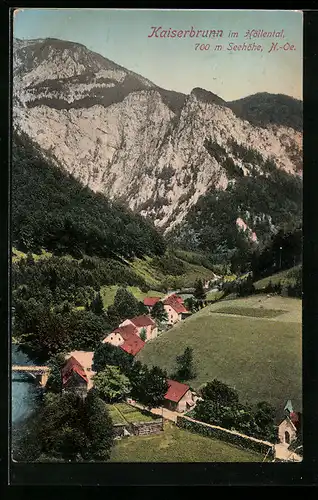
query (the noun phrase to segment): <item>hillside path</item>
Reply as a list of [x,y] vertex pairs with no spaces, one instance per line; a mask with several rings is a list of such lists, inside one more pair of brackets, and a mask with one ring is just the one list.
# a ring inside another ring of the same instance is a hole
[[142,405],[130,399],[126,402],[130,405],[142,410],[146,410],[149,411],[153,414],[158,416],[162,416],[164,419],[169,420],[175,423],[177,422],[177,416],[183,415],[182,414],[178,412],[176,412],[166,409],[162,407],[156,408],[154,408],[150,410],[146,408]]
[[295,453],[290,451],[285,445],[279,443],[275,445],[275,458],[282,460],[285,460],[289,462],[301,462],[303,458],[299,455]]

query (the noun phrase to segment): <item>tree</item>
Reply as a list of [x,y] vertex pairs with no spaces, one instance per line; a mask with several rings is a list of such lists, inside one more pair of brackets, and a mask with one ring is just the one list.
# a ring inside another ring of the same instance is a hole
[[224,383],[221,382],[216,379],[212,380],[212,382],[208,382],[202,389],[201,393],[204,400],[208,400],[213,402],[217,405],[222,406],[231,406],[237,404],[239,399],[238,396],[237,391],[233,389]]
[[147,338],[146,329],[143,327],[140,332],[140,336],[141,340],[143,340],[145,342]]
[[264,438],[270,440],[276,438],[275,421],[275,409],[272,405],[265,401],[257,403],[256,410],[254,416],[254,420],[257,427],[257,433],[260,438]]
[[46,385],[46,391],[57,393],[61,393],[62,387],[61,373],[61,369],[65,361],[65,354],[59,353],[53,357],[48,361],[47,365],[50,369],[50,373]]
[[118,367],[111,365],[107,365],[104,370],[97,373],[94,377],[94,386],[99,395],[106,401],[110,403],[124,399],[129,393],[131,388],[129,380],[120,370]]
[[159,322],[164,322],[168,321],[168,315],[164,308],[163,302],[159,301],[155,303],[151,310],[151,314],[150,312],[152,318]]
[[237,286],[237,292],[239,296],[246,296],[251,295],[255,293],[255,288],[253,282],[253,278],[250,274],[248,277],[240,281]]
[[139,361],[135,361],[131,366],[128,376],[131,384],[131,398],[138,400],[142,392],[143,383],[145,378],[148,373],[146,364],[145,366]]
[[128,376],[130,372],[134,359],[132,355],[126,352],[121,349],[106,342],[107,343],[99,343],[96,348],[94,352],[93,363],[93,370],[97,372],[104,370],[107,365],[119,366],[121,372]]
[[186,309],[192,313],[194,313],[198,311],[199,309],[198,301],[197,301],[192,297],[188,297],[190,298],[186,298],[184,302]]
[[125,288],[119,287],[116,293],[113,306],[112,311],[116,313],[121,320],[128,318],[128,319],[133,317],[139,315],[139,303],[135,297]]
[[139,315],[148,315],[148,309],[144,304],[143,302],[139,301],[138,304],[139,311],[138,312]]
[[38,458],[42,454],[68,460],[77,461],[78,456],[84,450],[87,445],[87,439],[82,427],[82,414],[83,404],[80,398],[71,393],[57,394],[50,393],[45,394],[43,402],[35,414],[30,417],[28,423],[26,431],[17,445],[17,459],[24,460],[33,460]]
[[102,314],[104,311],[104,306],[102,298],[100,292],[98,292],[95,298],[92,300],[90,308],[91,308],[91,311],[98,315]]
[[52,459],[52,461],[73,461],[80,462],[84,460],[108,460],[113,440],[113,427],[105,403],[98,398],[96,392],[91,390],[84,401],[72,393],[55,394],[51,393],[46,393],[42,402],[36,413],[30,416],[23,428],[17,443],[14,443],[14,458],[19,461],[38,461]]
[[202,280],[200,279],[195,282],[195,284],[194,297],[198,300],[202,301],[206,299],[206,293],[204,289]]
[[199,420],[204,422],[209,423],[216,425],[223,425],[224,418],[228,412],[221,406],[217,404],[213,401],[207,400],[198,401],[195,408],[195,418]]
[[184,381],[189,380],[194,378],[196,374],[195,373],[193,365],[193,349],[189,347],[186,347],[183,354],[176,357],[177,365],[178,366],[176,375],[175,377],[180,381]]
[[84,350],[93,350],[111,329],[106,317],[102,315],[97,315],[90,311],[86,311],[72,311],[69,317],[69,336],[71,343],[73,349]]
[[95,390],[93,388],[88,394],[85,401],[86,425],[86,431],[90,438],[87,448],[83,454],[84,458],[94,460],[101,460],[106,461],[109,459],[114,437],[113,424],[107,408],[103,401],[98,396]]
[[131,394],[133,398],[137,400],[142,404],[149,408],[154,408],[159,406],[163,403],[164,397],[168,389],[167,376],[166,372],[155,366],[149,370],[147,366],[143,365],[139,362],[137,362],[133,365],[130,377],[132,388]]
[[26,260],[26,264],[29,266],[34,265],[35,263],[35,261],[32,253],[31,252],[27,252]]

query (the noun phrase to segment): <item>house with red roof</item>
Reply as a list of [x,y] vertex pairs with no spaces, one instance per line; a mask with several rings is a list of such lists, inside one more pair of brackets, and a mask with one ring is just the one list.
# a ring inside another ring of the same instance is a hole
[[158,335],[158,329],[156,324],[153,319],[146,315],[139,315],[141,316],[134,317],[130,319],[127,319],[119,325],[121,326],[119,327],[131,325],[137,330],[137,334],[140,336],[142,331],[144,331],[146,336],[145,339],[146,342],[154,338]]
[[92,369],[94,353],[93,351],[73,351],[65,356],[65,363],[62,368],[61,372],[62,376],[62,389],[65,390],[77,389],[77,392],[82,393],[89,391],[93,386],[93,377],[95,373]]
[[160,297],[145,297],[143,302],[146,307],[147,307],[149,312],[150,312],[153,307],[156,303],[160,301]]
[[86,396],[88,388],[88,378],[84,368],[72,355],[66,361],[61,370],[62,386],[62,391],[71,391],[75,392],[82,397]]
[[140,336],[138,334],[138,329],[132,324],[128,324],[117,327],[114,331],[110,333],[103,339],[102,343],[109,343],[120,348],[126,352],[134,356],[145,346],[145,342],[141,340]]
[[163,300],[164,309],[167,313],[168,317],[168,324],[173,324],[180,321],[185,317],[190,314],[188,310],[184,307],[183,299],[175,294],[171,294]]
[[172,411],[183,412],[187,411],[193,407],[195,403],[193,398],[193,394],[188,385],[169,379],[167,379],[168,389],[164,397],[164,407]]
[[279,442],[287,447],[294,441],[295,441],[301,432],[301,413],[297,411],[294,411],[291,401],[289,400],[286,405],[284,409],[285,414],[285,418],[282,420],[278,426],[278,434]]

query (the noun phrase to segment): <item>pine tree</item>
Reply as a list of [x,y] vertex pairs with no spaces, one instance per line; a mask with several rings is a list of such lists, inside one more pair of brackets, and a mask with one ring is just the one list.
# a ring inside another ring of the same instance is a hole
[[203,284],[201,279],[198,279],[195,284],[194,297],[198,300],[202,301],[206,299],[206,293],[204,289]]
[[186,347],[183,354],[179,356],[176,357],[177,364],[178,366],[176,376],[175,376],[178,380],[183,381],[189,380],[194,378],[196,374],[193,365],[193,349],[189,347]]
[[168,321],[168,315],[164,308],[164,306],[162,302],[160,301],[158,301],[152,308],[150,313],[152,318],[160,322],[163,322]]
[[102,314],[104,311],[104,307],[102,298],[100,292],[98,292],[96,296],[93,300],[90,307],[92,312],[93,312],[98,315]]
[[146,333],[146,329],[144,328],[142,328],[140,334],[141,341],[142,339],[145,343],[147,337]]
[[112,313],[117,315],[122,319],[131,318],[139,315],[140,310],[140,306],[138,301],[126,288],[120,287],[117,291],[115,296],[114,303],[112,307]]

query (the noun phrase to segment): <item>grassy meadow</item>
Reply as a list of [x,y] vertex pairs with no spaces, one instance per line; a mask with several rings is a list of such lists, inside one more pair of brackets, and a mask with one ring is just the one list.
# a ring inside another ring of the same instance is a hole
[[216,378],[236,388],[242,401],[252,403],[264,400],[273,404],[279,413],[288,398],[297,406],[301,405],[302,344],[301,333],[301,303],[300,299],[261,296],[257,295],[243,299],[225,300],[209,306],[165,332],[153,342],[149,342],[137,356],[137,359],[149,365],[157,365],[167,370],[170,375],[176,368],[176,356],[181,354],[187,346],[193,348],[196,377],[187,383],[196,390],[210,380]]
[[111,417],[114,424],[124,424],[144,422],[149,422],[154,420],[157,418],[149,412],[143,411],[129,405],[125,403],[117,403],[113,404],[107,404],[108,409]]
[[148,436],[133,436],[117,441],[112,451],[110,462],[262,462],[263,456],[255,452],[249,450],[245,450],[222,441],[192,433],[186,430],[179,428],[170,422],[166,422],[162,433]]
[[254,283],[255,288],[260,290],[260,289],[264,288],[271,282],[273,285],[281,282],[282,285],[294,285],[296,281],[296,276],[300,269],[302,265],[298,265],[290,269],[279,272],[271,276],[261,279]]

